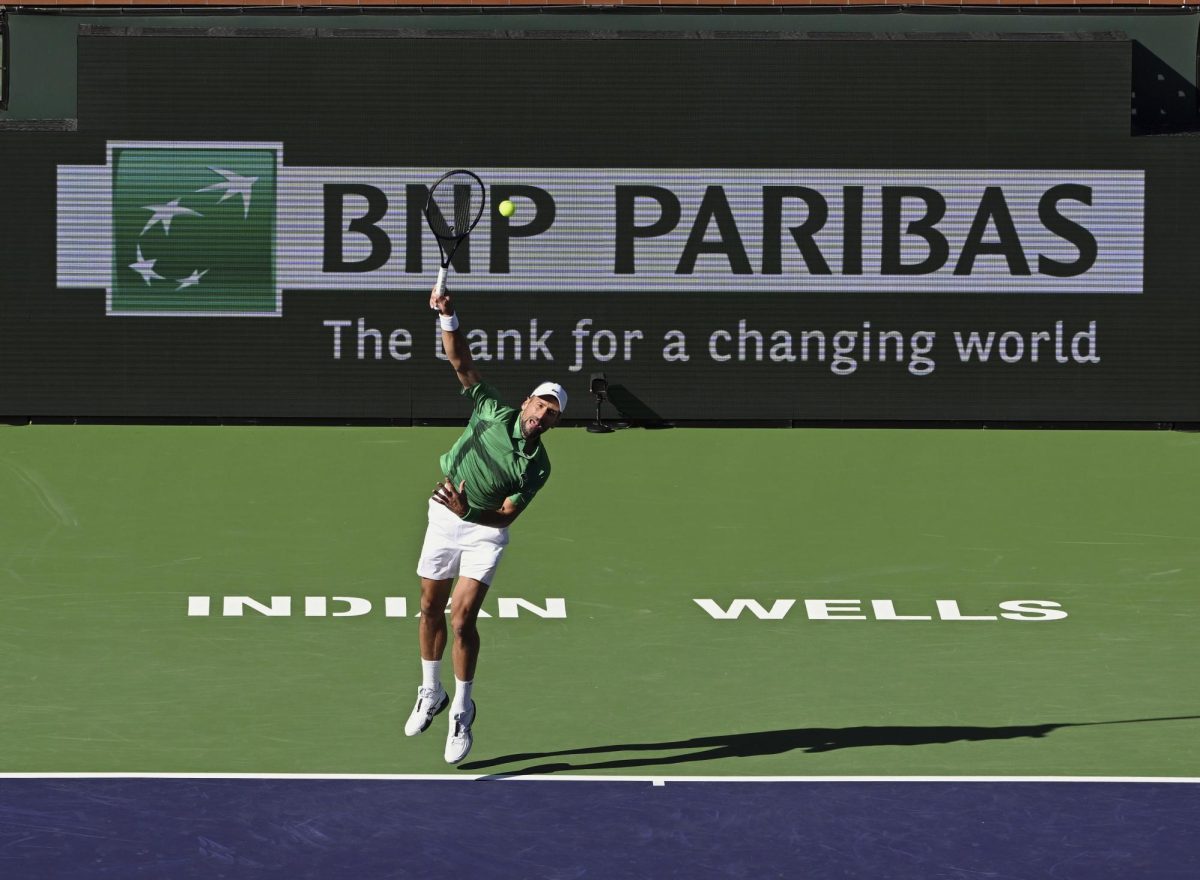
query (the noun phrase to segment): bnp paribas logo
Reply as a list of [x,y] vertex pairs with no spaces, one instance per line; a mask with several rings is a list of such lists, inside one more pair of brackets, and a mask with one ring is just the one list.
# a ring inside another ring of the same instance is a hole
[[276,264],[276,216],[278,173],[282,160],[282,144],[159,142],[110,143],[106,166],[60,166],[58,185],[59,229],[58,286],[105,288],[108,315],[166,316],[280,316],[281,303]]

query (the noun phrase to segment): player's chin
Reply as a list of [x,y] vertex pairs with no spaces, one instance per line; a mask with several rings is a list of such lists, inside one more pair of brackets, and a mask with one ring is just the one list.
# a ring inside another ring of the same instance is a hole
[[523,436],[527,439],[535,438],[544,432],[545,428],[533,420],[528,420],[522,424],[522,430]]

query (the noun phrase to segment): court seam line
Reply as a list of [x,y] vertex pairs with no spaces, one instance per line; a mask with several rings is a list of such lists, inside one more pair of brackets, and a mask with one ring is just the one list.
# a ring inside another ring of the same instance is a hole
[[1200,777],[1116,777],[1094,776],[661,776],[523,775],[499,773],[483,774],[409,774],[257,773],[83,772],[36,773],[30,772],[0,772],[0,779],[131,779],[256,780],[407,781],[468,781],[491,780],[577,782],[640,782],[660,787],[670,783],[697,782],[760,783],[930,782],[949,783],[1114,783],[1161,784],[1200,784]]

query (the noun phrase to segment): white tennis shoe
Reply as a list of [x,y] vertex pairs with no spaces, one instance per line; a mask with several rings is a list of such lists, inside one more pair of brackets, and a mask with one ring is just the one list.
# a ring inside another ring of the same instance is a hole
[[435,716],[441,712],[449,703],[449,697],[440,683],[436,689],[424,687],[419,687],[417,701],[405,725],[404,731],[406,736],[415,736],[426,730],[431,724]]
[[476,703],[472,700],[469,708],[465,711],[451,717],[449,734],[447,738],[444,756],[446,761],[451,764],[456,764],[466,757],[472,747],[473,741],[471,728],[476,715]]

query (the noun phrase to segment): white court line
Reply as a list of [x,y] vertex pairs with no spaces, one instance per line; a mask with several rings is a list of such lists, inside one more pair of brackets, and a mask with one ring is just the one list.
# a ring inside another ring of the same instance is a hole
[[508,775],[502,772],[487,774],[371,774],[291,773],[218,773],[96,772],[28,773],[0,772],[0,779],[95,779],[290,780],[415,781],[473,781],[484,780],[563,782],[633,782],[650,783],[657,787],[670,783],[691,782],[781,783],[930,782],[955,783],[1105,783],[1200,784],[1200,777],[1114,777],[1092,776],[666,776],[570,775]]

